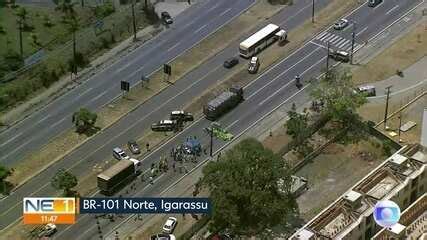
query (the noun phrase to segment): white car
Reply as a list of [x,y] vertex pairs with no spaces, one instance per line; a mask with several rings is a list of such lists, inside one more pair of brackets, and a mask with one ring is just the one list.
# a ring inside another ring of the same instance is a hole
[[169,217],[165,223],[163,227],[163,232],[170,234],[173,233],[174,230],[177,224],[177,219],[173,217]]
[[341,30],[348,26],[349,25],[349,21],[346,19],[341,19],[334,24],[334,29],[337,30]]

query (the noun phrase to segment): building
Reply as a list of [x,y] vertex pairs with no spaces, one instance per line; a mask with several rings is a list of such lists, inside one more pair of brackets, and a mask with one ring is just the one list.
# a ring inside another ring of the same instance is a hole
[[420,146],[405,146],[398,151],[371,172],[348,191],[306,224],[288,239],[295,240],[339,239],[360,240],[365,240],[370,239],[383,228],[376,224],[372,215],[375,204],[380,200],[391,200],[397,203],[400,207],[402,211],[417,201],[418,198],[424,194],[427,188],[427,154],[422,152]]
[[379,231],[373,238],[373,240],[412,239],[427,239],[427,194],[425,193],[413,203],[401,213],[401,216],[398,224],[390,228],[385,228]]

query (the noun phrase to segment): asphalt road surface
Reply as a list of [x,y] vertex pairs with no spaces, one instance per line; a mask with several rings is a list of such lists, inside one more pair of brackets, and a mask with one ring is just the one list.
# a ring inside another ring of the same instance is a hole
[[[61,168],[70,169],[76,176],[81,177],[87,175],[95,164],[111,157],[111,151],[114,147],[123,145],[130,139],[136,139],[140,136],[148,129],[152,122],[166,117],[172,110],[179,109],[196,97],[206,89],[218,82],[219,78],[226,75],[230,72],[222,67],[224,59],[232,56],[237,55],[239,40],[232,44],[196,69],[185,76],[174,84],[142,105],[113,125],[109,128],[105,129],[100,133],[53,165],[20,187],[8,197],[0,201],[0,210],[2,213],[0,216],[0,230],[21,217],[21,202],[23,197],[30,196],[49,196],[55,193],[47,179],[51,179],[55,172]],[[303,1],[298,1],[291,7],[284,10],[272,18],[271,21],[289,29],[296,27],[310,17],[311,5],[311,0],[305,0]],[[319,8],[324,7],[329,1],[323,0],[316,5]],[[144,161],[144,167],[150,166],[152,161]],[[264,25],[259,26],[261,29]]]
[[[321,69],[325,66],[326,52],[326,46],[315,41],[328,33],[338,35],[345,39],[351,39],[352,27],[338,32],[330,29],[316,36],[300,49],[264,73],[255,81],[245,88],[245,101],[219,121],[226,128],[235,135],[239,135],[251,127],[261,119],[273,111],[279,106],[285,104],[290,104],[297,94],[302,94],[306,88],[310,86],[309,81],[304,82],[304,87],[300,89],[295,88],[294,76],[299,75],[306,80],[319,76]],[[357,35],[356,44],[358,50],[366,40],[367,41],[387,27],[420,2],[416,0],[401,3],[390,1],[381,5],[374,9],[363,5],[346,17],[350,20],[357,22],[359,31],[354,31]],[[205,147],[210,142],[203,129],[209,125],[211,121],[200,119],[187,128],[144,159],[146,169],[151,162],[157,161],[160,157],[168,154],[171,148],[184,141],[189,136],[197,136]],[[130,197],[135,196],[142,197],[155,197],[160,195],[183,176],[170,170],[156,179],[153,185],[136,180],[136,190],[125,189],[118,193],[123,196]],[[114,239],[116,230],[121,238],[131,230],[135,230],[143,222],[148,221],[151,215],[143,215],[143,221],[135,220],[135,215],[125,216],[116,216],[115,223],[105,219],[99,219],[102,235],[108,239]],[[57,235],[58,239],[70,236],[74,232],[79,231],[78,239],[98,239],[100,235],[98,231],[95,216],[91,215],[80,216],[78,222],[61,230]],[[227,143],[216,140],[214,145],[217,154]],[[203,164],[208,159],[204,156],[199,159],[198,165]],[[385,14],[394,8],[394,14]],[[368,21],[372,17],[375,13],[375,21]]]
[[[309,79],[313,76],[319,75],[321,69],[325,64],[326,53],[325,46],[315,41],[316,37],[312,41],[308,42],[300,49],[261,75],[251,84],[245,88],[245,101],[235,109],[220,120],[221,124],[234,134],[238,135],[250,127],[265,115],[281,104],[290,102],[295,95],[303,91],[296,88],[294,82],[294,76],[298,74],[304,79]],[[125,143],[128,139],[140,135],[148,125],[136,122],[134,117],[134,124],[124,124],[122,129],[117,128],[118,132],[114,132],[98,140],[101,147],[96,149],[97,137],[107,133],[104,132],[69,155],[64,160],[57,163],[20,188],[13,194],[1,202],[0,211],[4,213],[0,216],[2,227],[20,218],[22,209],[21,204],[22,197],[31,195],[36,196],[50,196],[54,191],[45,180],[50,178],[56,170],[61,167],[71,168],[72,172],[80,176],[88,172],[95,162],[99,162],[110,155],[112,147]],[[347,17],[356,21],[360,30],[368,28],[358,35],[356,43],[361,44],[386,27],[419,2],[414,0],[402,3],[394,10],[394,14],[384,14],[397,4],[393,1],[386,2],[374,9],[369,8],[364,5]],[[207,137],[202,130],[211,123],[204,119],[200,119],[143,159],[143,168],[148,169],[152,162],[157,162],[160,156],[167,155],[171,148],[181,143],[189,136],[198,136],[203,145],[207,145]],[[60,229],[56,237],[60,239],[76,238],[75,233],[79,232],[77,239],[99,238],[94,216],[80,216],[77,224]],[[157,178],[154,186],[141,184],[137,184],[137,190],[126,196],[157,196],[182,176],[169,172]],[[281,25],[286,26],[300,17],[304,19],[310,17],[310,8],[299,4],[310,4],[306,1],[297,1],[295,5],[282,12],[270,21],[275,22],[276,19],[285,20]],[[120,232],[123,227],[131,227],[133,223],[122,224],[123,219],[112,222],[102,222],[103,235],[110,233],[117,225],[121,225]],[[383,19],[379,21],[367,21],[365,26],[363,19],[372,18],[372,14]],[[226,143],[219,141],[215,141],[215,150],[221,149]],[[351,31],[345,30],[339,35],[349,40]],[[190,87],[194,89],[205,81],[201,80]],[[210,71],[225,71],[218,67]],[[174,109],[165,102],[163,107]],[[126,136],[117,135],[126,131]],[[332,30],[328,30],[329,33],[338,34]],[[199,68],[186,76],[196,73]],[[218,55],[225,54],[227,49]],[[166,114],[157,116],[163,118]],[[124,191],[118,194],[125,195]],[[199,161],[205,161],[202,157]],[[219,65],[223,62],[218,60]],[[135,116],[146,116],[141,114]],[[215,61],[216,57],[210,60]],[[233,47],[237,49],[237,44]],[[308,86],[307,81],[304,86]],[[120,122],[114,126],[119,126]],[[110,141],[111,137],[115,140]]]
[[[176,17],[169,30],[164,31],[156,37],[133,52],[68,92],[43,108],[12,127],[0,133],[0,163],[7,166],[12,167],[27,154],[39,149],[55,136],[72,126],[71,116],[79,108],[84,107],[94,110],[108,103],[120,94],[120,81],[125,80],[131,83],[131,86],[137,84],[143,74],[147,76],[165,63],[170,61],[237,16],[253,4],[256,0],[244,0],[226,1],[206,0],[194,5]],[[183,89],[174,89],[179,92]],[[185,34],[190,32],[194,34]]]

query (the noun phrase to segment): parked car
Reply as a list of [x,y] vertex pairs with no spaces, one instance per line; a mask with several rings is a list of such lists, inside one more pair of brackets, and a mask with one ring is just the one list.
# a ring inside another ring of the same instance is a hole
[[134,154],[140,154],[141,152],[139,145],[137,144],[135,140],[129,140],[128,143],[128,147],[130,151]]
[[193,115],[191,113],[180,110],[178,111],[172,111],[170,115],[170,120],[185,121],[193,121],[194,119]]
[[164,11],[165,12],[161,12],[161,17],[165,25],[166,24],[168,25],[173,23],[173,19],[172,18],[168,12]]
[[228,59],[224,62],[223,66],[226,68],[231,68],[239,63],[239,62],[238,58],[234,57]]
[[258,70],[260,65],[258,57],[252,57],[249,63],[248,68],[248,72],[252,74],[258,73],[257,72]]
[[330,50],[329,55],[332,59],[337,60],[335,61],[348,62],[350,59],[350,54],[348,52],[340,50]]
[[151,236],[151,240],[176,240],[176,237],[174,235],[170,234],[162,233],[158,233],[160,234],[156,234]]
[[177,219],[173,217],[169,217],[165,223],[163,227],[163,232],[166,233],[170,234],[173,233],[174,230],[177,224]]
[[162,120],[156,123],[153,123],[151,126],[152,131],[154,131],[163,132],[176,130],[178,127],[178,122],[174,120]]
[[341,30],[345,28],[349,25],[349,21],[346,19],[341,19],[334,23],[334,26],[333,26],[335,30]]
[[129,159],[129,157],[121,148],[117,147],[113,149],[113,154],[114,158],[118,159],[119,160],[125,159]]
[[368,6],[371,7],[375,7],[384,1],[382,0],[368,0]]

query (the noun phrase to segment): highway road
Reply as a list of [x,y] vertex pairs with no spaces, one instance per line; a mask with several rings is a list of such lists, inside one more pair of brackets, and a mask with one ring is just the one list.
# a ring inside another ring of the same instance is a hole
[[[17,189],[15,192],[0,202],[0,229],[1,229],[21,217],[21,202],[23,197],[30,196],[48,196],[55,193],[50,184],[46,179],[51,179],[55,172],[61,168],[70,169],[78,178],[87,175],[92,169],[95,164],[111,157],[111,151],[114,147],[123,145],[130,139],[138,139],[149,127],[155,121],[164,118],[173,110],[181,108],[198,96],[206,89],[215,84],[223,77],[229,74],[229,70],[222,68],[223,60],[237,54],[239,41],[235,42],[228,47],[169,87],[136,109],[109,128],[105,129],[100,133],[78,148]],[[311,0],[302,0],[296,2],[292,7],[285,9],[270,20],[289,29],[294,28],[302,23],[310,17],[311,5]],[[318,8],[325,7],[329,0],[322,0],[317,3]],[[146,167],[151,165],[152,160],[146,160],[143,165]],[[261,28],[266,24],[258,26]]]
[[[72,126],[71,116],[77,109],[84,107],[95,110],[109,102],[120,94],[120,81],[125,80],[130,82],[132,86],[136,84],[143,74],[147,76],[164,64],[170,61],[202,40],[251,6],[256,0],[217,1],[213,0],[205,0],[195,4],[174,19],[174,24],[167,30],[161,33],[153,39],[126,56],[52,102],[43,108],[12,127],[0,133],[0,163],[7,166],[12,167],[27,154],[40,148],[55,136]],[[174,89],[179,92],[184,88]],[[190,32],[194,34],[185,34]]]
[[[298,91],[294,85],[293,76],[300,74],[304,80],[319,75],[320,69],[324,66],[326,53],[325,46],[321,39],[321,33],[301,48],[275,66],[262,74],[251,84],[245,88],[245,101],[234,110],[222,118],[220,122],[236,135],[241,133],[252,126],[265,115],[281,104],[290,102],[295,95],[304,91],[304,89]],[[56,170],[61,167],[71,168],[72,172],[78,175],[88,172],[93,164],[107,158],[113,146],[123,144],[128,139],[140,134],[147,126],[139,128],[144,123],[136,123],[134,117],[134,124],[122,126],[121,130],[110,135],[103,135],[105,132],[95,137],[91,142],[84,145],[69,155],[64,160],[54,165],[31,181],[20,188],[13,194],[1,202],[0,211],[4,213],[0,216],[2,227],[21,216],[21,200],[23,196],[49,196],[54,192],[45,180],[50,178]],[[398,3],[398,8],[395,1],[388,1],[373,9],[364,5],[352,13],[348,18],[356,21],[358,28],[362,32],[358,32],[357,43],[362,44],[401,16],[409,9],[415,6],[420,1],[415,0]],[[207,144],[207,137],[203,134],[202,129],[210,124],[206,119],[199,119],[164,145],[154,151],[143,160],[143,168],[148,169],[152,162],[158,161],[159,157],[169,153],[170,149],[183,141],[189,136],[199,136],[203,144]],[[57,239],[76,239],[75,233],[79,232],[77,239],[83,239],[98,238],[94,216],[80,216],[77,224],[61,229],[57,235]],[[129,195],[136,196],[157,196],[182,176],[170,172],[157,178],[154,186],[141,184],[137,184],[137,190]],[[275,22],[285,26],[292,23],[296,24],[298,17],[291,16],[302,16],[302,20],[308,18],[310,14],[309,6],[297,4],[308,4],[312,1],[296,1],[295,5],[271,19],[272,23],[279,18],[285,22]],[[128,222],[123,224],[118,220],[113,223],[103,223],[103,234],[108,233],[118,225],[123,226],[133,226]],[[350,37],[350,27],[339,33],[332,30],[326,31],[332,34],[339,35],[346,39]],[[215,141],[215,150],[223,147],[226,143],[219,141]],[[96,147],[96,138],[102,134],[104,138],[98,140],[101,147],[99,152]],[[362,21],[374,15],[379,21]],[[195,88],[205,81],[201,80],[190,87]],[[392,8],[396,8],[393,14],[384,14]],[[212,71],[224,71],[221,67],[212,68]],[[166,102],[161,107],[173,108]],[[219,61],[218,65],[222,62],[215,57],[209,61]],[[216,56],[226,55],[227,49]],[[126,131],[126,136],[116,135]],[[197,69],[185,77],[197,72]],[[110,136],[115,140],[109,142]],[[158,116],[165,117],[166,113]],[[135,116],[146,116],[141,114]],[[119,126],[120,122],[114,125]],[[233,47],[237,49],[237,44]],[[305,82],[305,87],[309,86]]]
[[[304,90],[312,84],[306,81],[320,75],[325,65],[326,53],[326,46],[322,38],[329,33],[347,40],[351,39],[352,26],[339,32],[330,29],[317,35],[298,50],[262,74],[253,82],[245,88],[245,101],[219,121],[225,127],[231,132],[238,136],[247,130],[251,128],[265,116],[284,104],[291,104],[294,98],[299,94],[307,94]],[[346,17],[356,22],[358,27],[356,29],[357,37],[356,41],[357,45],[356,50],[360,49],[365,41],[369,41],[373,37],[385,29],[397,19],[401,18],[404,14],[422,1],[416,0],[403,2],[397,1],[388,1],[373,9],[364,4]],[[189,136],[197,135],[203,145],[208,145],[208,137],[202,132],[211,122],[203,118],[197,121],[156,150],[144,159],[147,168],[149,164],[168,154],[171,148],[182,142]],[[170,171],[157,178],[153,185],[137,182],[137,190],[129,190],[129,188],[118,193],[127,197],[137,196],[150,197],[155,197],[160,195],[182,178],[182,175]],[[114,239],[116,230],[120,237],[124,237],[130,230],[134,230],[144,222],[148,221],[152,215],[143,215],[143,221],[135,221],[135,215],[117,217],[115,222],[111,222],[105,219],[99,219],[102,236],[108,239]],[[77,224],[61,229],[56,239],[71,237],[74,232],[79,232],[77,239],[99,239],[99,234],[94,215],[79,216]],[[295,86],[294,75],[299,75],[305,80],[303,89],[298,90]],[[217,140],[214,144],[216,154],[228,144]],[[200,158],[197,166],[201,165],[209,159],[204,156]],[[334,42],[335,47],[344,43]],[[394,14],[386,14],[393,8]],[[374,20],[369,21],[370,17]]]

